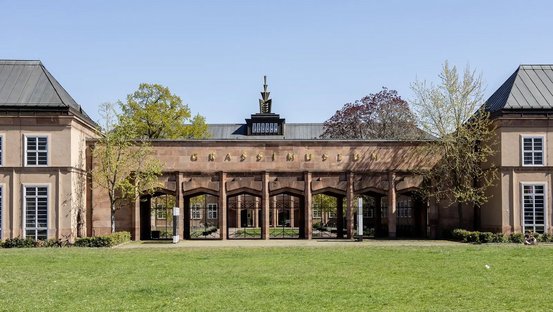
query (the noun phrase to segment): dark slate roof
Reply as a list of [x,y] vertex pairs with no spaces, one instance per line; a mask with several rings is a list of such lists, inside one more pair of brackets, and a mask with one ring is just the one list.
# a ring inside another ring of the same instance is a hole
[[520,65],[518,69],[512,74],[486,102],[485,106],[487,110],[493,113],[502,110],[546,110],[553,109],[553,65]]
[[97,125],[84,111],[60,84],[49,72],[39,60],[0,60],[0,111],[68,111],[82,118],[92,125]]
[[284,126],[284,135],[261,135],[257,136],[251,135],[246,135],[247,131],[246,124],[208,124],[208,131],[210,134],[210,139],[218,140],[223,139],[251,139],[255,140],[264,139],[279,139],[302,140],[307,140],[318,139],[323,132],[323,123],[286,123]]

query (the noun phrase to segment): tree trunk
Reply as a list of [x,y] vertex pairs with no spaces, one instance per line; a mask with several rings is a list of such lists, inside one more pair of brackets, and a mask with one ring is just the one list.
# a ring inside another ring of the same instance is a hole
[[115,231],[115,206],[116,205],[112,204],[111,209],[111,233],[114,233]]

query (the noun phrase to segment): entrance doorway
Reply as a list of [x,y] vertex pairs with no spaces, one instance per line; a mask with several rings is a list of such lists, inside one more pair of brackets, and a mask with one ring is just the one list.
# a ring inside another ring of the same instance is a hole
[[260,197],[247,194],[242,194],[228,197],[227,209],[228,239],[260,239],[262,234],[261,229],[262,213]]

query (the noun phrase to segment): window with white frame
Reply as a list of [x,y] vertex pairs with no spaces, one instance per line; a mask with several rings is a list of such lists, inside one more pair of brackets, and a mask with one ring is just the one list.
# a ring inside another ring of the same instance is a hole
[[545,229],[545,205],[546,201],[545,194],[545,184],[522,184],[523,194],[522,204],[523,212],[523,222],[524,231],[530,231],[540,233],[544,233]]
[[156,219],[160,220],[164,220],[167,219],[167,209],[165,206],[161,205],[157,205],[155,208],[156,214]]
[[45,186],[25,186],[24,188],[25,198],[24,196],[25,204],[25,237],[35,240],[43,240],[47,239],[47,225],[48,217],[47,219],[48,205],[48,188]]
[[314,203],[313,206],[313,218],[319,219],[320,217],[321,219],[321,208],[319,203]]
[[522,136],[522,150],[523,166],[544,166],[544,136]]
[[46,166],[48,163],[48,138],[45,136],[25,136],[25,151],[26,165],[31,166],[35,165],[42,166]]
[[211,203],[206,205],[208,206],[207,207],[208,219],[217,219],[217,204]]
[[193,204],[191,207],[191,219],[193,219],[197,220],[201,219],[201,205],[199,204]]

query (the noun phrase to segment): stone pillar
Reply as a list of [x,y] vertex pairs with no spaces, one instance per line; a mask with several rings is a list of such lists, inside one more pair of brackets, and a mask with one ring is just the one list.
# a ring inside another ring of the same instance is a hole
[[388,172],[388,183],[389,181],[388,190],[388,209],[387,213],[388,229],[388,234],[389,238],[396,238],[396,232],[397,214],[396,201],[395,178],[396,176],[394,172]]
[[262,179],[262,198],[261,202],[262,212],[262,229],[261,227],[262,235],[262,239],[268,240],[270,237],[270,231],[269,226],[270,222],[269,213],[270,206],[269,183],[269,173],[265,172],[264,171]]
[[273,227],[277,227],[278,225],[278,218],[277,201],[277,196],[273,196],[272,199],[272,213],[273,211],[272,225]]
[[347,175],[346,205],[346,236],[349,240],[353,238],[354,222],[353,208],[354,204],[354,178],[353,173],[349,172]]
[[137,195],[133,203],[131,203],[133,206],[133,231],[132,236],[133,240],[137,241],[140,240],[141,227],[140,226],[140,196]]
[[295,227],[295,215],[294,217],[295,212],[294,201],[292,197],[290,195],[290,225],[291,227]]
[[260,208],[260,199],[257,197],[255,197],[255,209],[253,210],[252,217],[253,219],[252,226],[256,228],[259,227],[259,218],[258,214],[261,209]]
[[312,195],[311,191],[312,173],[306,171],[304,174],[304,232],[305,230],[304,237],[306,239],[312,239],[313,230],[312,213]]
[[180,235],[181,239],[185,239],[184,232],[184,225],[185,217],[184,219],[185,214],[184,209],[184,201],[182,185],[183,179],[182,175],[179,171],[175,173],[176,179],[176,188],[175,195],[176,207],[180,207],[180,213],[178,221],[178,227],[181,231]]
[[220,172],[219,191],[218,206],[219,220],[219,231],[221,240],[227,240],[227,207],[226,184],[226,172]]
[[337,205],[336,218],[337,234],[337,238],[343,238],[344,234],[343,227],[344,226],[343,221],[343,207],[344,197],[342,196],[338,196],[337,198],[336,196]]
[[237,195],[236,198],[236,218],[237,218],[236,222],[236,226],[237,228],[241,228],[241,213],[242,195]]

